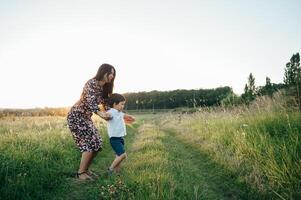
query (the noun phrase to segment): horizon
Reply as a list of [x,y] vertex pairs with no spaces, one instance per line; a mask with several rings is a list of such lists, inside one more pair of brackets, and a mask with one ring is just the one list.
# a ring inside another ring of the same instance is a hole
[[14,0],[0,2],[0,26],[2,30],[0,34],[0,74],[2,74],[0,81],[1,96],[0,101],[0,108],[18,108],[67,107],[71,106],[78,100],[85,82],[94,76],[99,66],[103,63],[110,63],[117,69],[114,92],[121,93],[131,92],[168,91],[179,89],[209,89],[228,86],[232,88],[235,94],[241,95],[251,72],[255,78],[256,87],[265,85],[265,78],[269,77],[272,83],[283,83],[284,70],[292,55],[301,51],[301,14],[298,10],[301,6],[301,2],[296,0],[282,1],[247,2],[239,1],[230,2],[226,1],[169,1],[165,2],[155,1],[137,1],[133,0],[126,3],[122,1],[106,2],[92,1],[88,3],[84,1],[74,2],[70,0],[60,1],[28,1],[24,2]]
[[[25,107],[21,108],[17,107],[0,107],[0,110],[11,109],[23,110],[34,109],[54,109],[65,108],[69,108],[73,106],[74,105],[69,105],[67,106],[51,107],[47,106],[39,107]],[[124,95],[125,94],[137,93],[141,93],[146,92],[146,93],[155,91],[160,92],[166,92],[178,90],[211,90],[216,89],[220,87],[229,87],[230,86],[219,86],[219,87],[213,88],[204,88],[188,89],[184,89],[166,90],[164,91],[160,90],[142,91],[132,92],[128,92],[120,93]],[[236,95],[241,96],[242,94],[233,93]],[[282,83],[271,83],[274,84],[284,84]],[[256,86],[258,87],[262,87],[263,85],[261,86]]]
[[[70,106],[54,107],[50,107],[46,106],[42,107],[30,107],[26,108],[28,107],[24,108],[12,107],[0,107],[0,110],[7,109],[21,109],[19,110],[24,109],[38,109],[53,108],[65,108],[73,106],[74,105],[68,105]],[[155,91],[162,92],[175,91],[173,90],[168,90],[164,91],[156,90],[152,90],[150,91],[146,91],[130,92],[125,92],[121,94],[135,93],[146,92],[150,92]],[[213,89],[217,89],[215,88],[200,88],[198,89],[203,89],[205,90],[210,89],[208,90]],[[178,90],[199,90],[197,89],[175,89]],[[220,86],[223,87],[228,87],[226,86]]]

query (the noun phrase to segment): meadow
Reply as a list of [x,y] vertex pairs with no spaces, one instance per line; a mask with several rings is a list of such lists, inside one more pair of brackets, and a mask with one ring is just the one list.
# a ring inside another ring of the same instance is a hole
[[127,126],[126,146],[128,157],[120,176],[107,176],[106,170],[115,155],[109,145],[105,126],[105,122],[95,117],[95,122],[104,140],[103,150],[98,155],[90,168],[101,175],[97,181],[82,182],[74,178],[79,162],[80,154],[75,146],[66,124],[65,117],[53,116],[27,117],[18,116],[2,117],[0,123],[0,199],[301,199],[301,113],[293,109],[289,109],[282,96],[278,95],[272,99],[264,97],[257,100],[249,106],[230,107],[200,108],[196,113],[183,112],[133,113],[137,119],[135,123]]

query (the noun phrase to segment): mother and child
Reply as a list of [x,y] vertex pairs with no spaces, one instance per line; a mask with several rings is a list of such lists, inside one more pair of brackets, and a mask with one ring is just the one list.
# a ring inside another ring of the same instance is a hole
[[[99,68],[96,75],[92,79],[88,80],[84,86],[80,99],[72,106],[67,116],[67,123],[76,144],[82,154],[78,171],[76,175],[79,180],[91,180],[99,175],[88,169],[90,166],[97,153],[102,150],[102,146],[103,140],[98,130],[93,123],[92,118],[93,112],[108,122],[107,128],[110,139],[110,143],[116,154],[116,156],[108,170],[108,174],[110,175],[115,172],[120,172],[121,162],[127,157],[124,146],[124,137],[126,134],[125,122],[131,123],[135,120],[133,116],[123,113],[122,111],[125,105],[126,99],[120,94],[113,94],[114,81],[116,76],[116,70],[111,64],[102,64]],[[105,109],[100,109],[99,104],[100,106]]]

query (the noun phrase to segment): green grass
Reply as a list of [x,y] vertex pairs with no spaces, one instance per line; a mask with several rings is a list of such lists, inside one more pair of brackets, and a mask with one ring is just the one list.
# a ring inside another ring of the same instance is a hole
[[75,173],[79,165],[80,155],[73,141],[64,117],[19,117],[1,118],[0,126],[0,199],[152,199],[301,199],[301,163],[300,159],[301,145],[300,141],[301,131],[301,116],[299,112],[287,111],[283,108],[276,108],[269,104],[265,107],[235,108],[227,111],[223,108],[207,109],[191,114],[170,112],[158,114],[142,114],[136,115],[137,123],[127,127],[128,133],[125,139],[128,158],[125,162],[121,177],[115,176],[108,177],[105,172],[114,158],[114,154],[110,147],[104,125],[99,119],[94,119],[100,131],[104,141],[103,151],[98,154],[91,167],[95,171],[100,175],[100,179],[93,182],[81,182],[74,178]]
[[170,128],[176,132],[176,136],[182,141],[207,154],[218,163],[233,173],[253,190],[262,194],[261,198],[290,199],[299,199],[301,195],[301,158],[300,160],[301,144],[300,140],[301,134],[301,117],[300,112],[294,111],[289,112],[279,106],[277,110],[272,106],[268,107],[250,108],[236,108],[232,110],[206,110],[197,114],[181,116],[181,120],[176,116],[171,115],[165,119],[165,126]]
[[167,130],[163,131],[154,125],[144,124],[140,128],[135,141],[130,151],[133,156],[129,158],[126,170],[128,176],[127,181],[135,182],[139,183],[139,189],[135,197],[138,199],[245,199],[251,196],[253,200],[256,194],[246,190],[246,186],[242,183],[238,181],[232,173],[212,160],[209,156],[179,139],[174,132]]
[[71,152],[75,149],[71,141],[68,137],[64,122],[59,118],[19,118],[13,119],[9,118],[1,121],[2,130],[0,134],[0,139],[1,143],[0,148],[1,153],[0,158],[2,166],[0,168],[0,189],[1,199],[35,199],[50,198],[52,194],[64,181],[64,177],[62,173],[72,171],[72,161],[75,160],[76,155]]

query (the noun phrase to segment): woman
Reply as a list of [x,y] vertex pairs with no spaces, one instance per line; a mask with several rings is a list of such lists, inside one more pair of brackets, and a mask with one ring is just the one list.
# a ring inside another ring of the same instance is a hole
[[106,120],[110,120],[110,115],[107,113],[101,111],[98,106],[100,104],[105,105],[105,100],[112,94],[116,72],[114,67],[108,64],[102,64],[99,68],[97,73],[95,77],[87,81],[83,89],[80,99],[70,110],[68,114],[67,119],[68,125],[77,146],[82,153],[80,165],[77,173],[77,177],[82,180],[92,179],[92,175],[96,175],[94,173],[88,170],[91,163],[93,159],[96,155],[98,151],[102,150],[102,139],[98,131],[94,125],[91,118],[93,113],[97,114],[102,118]]

